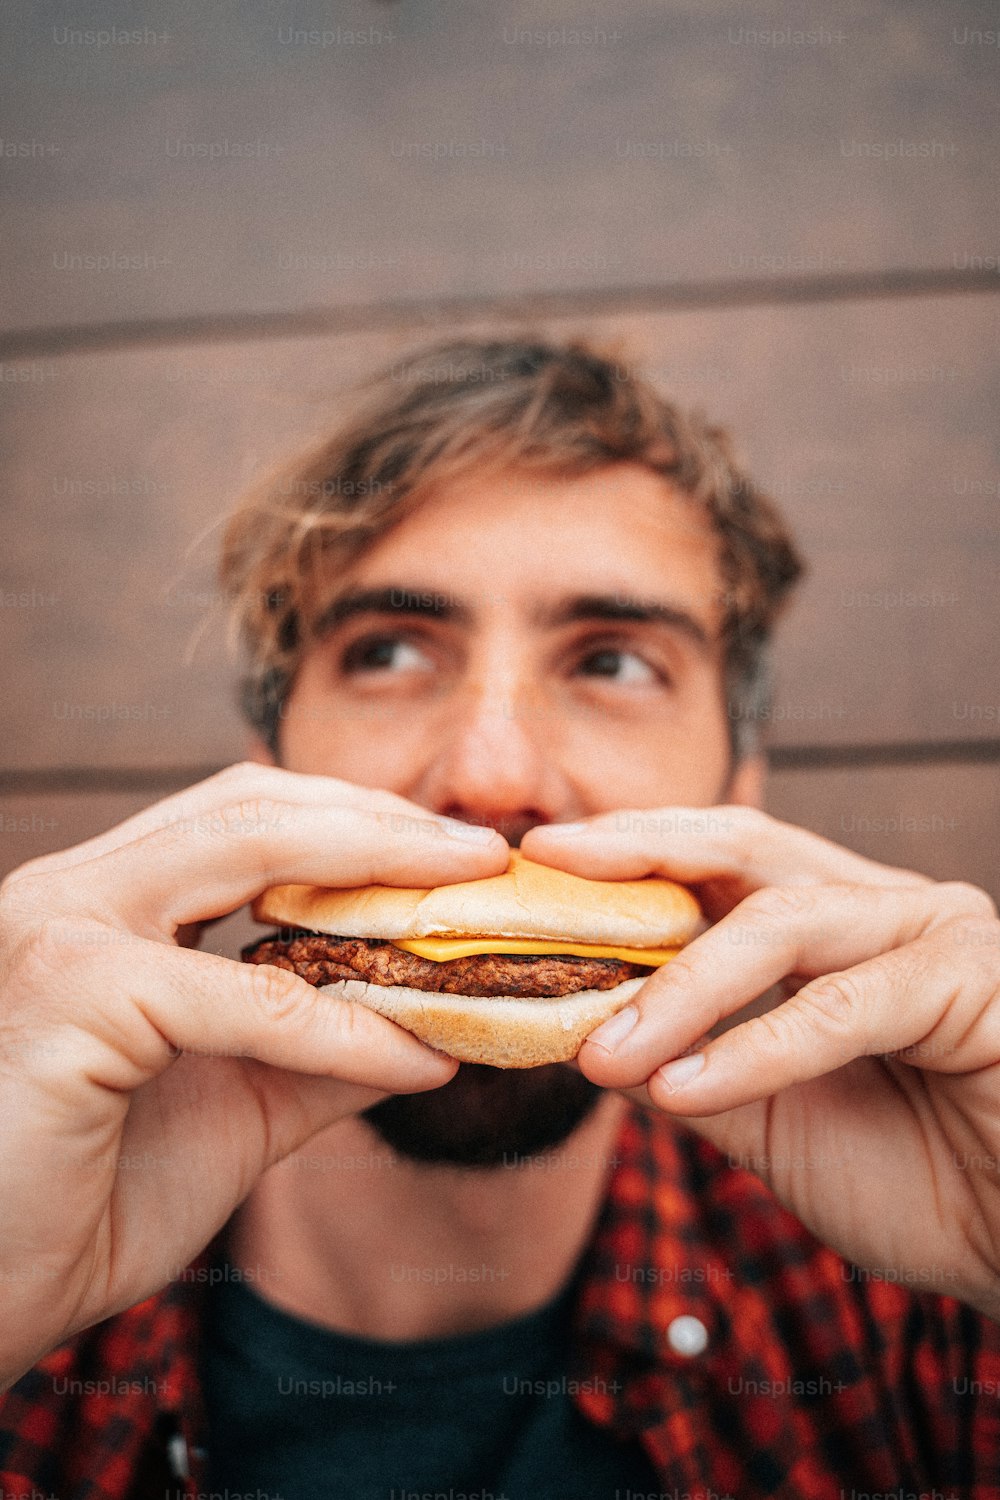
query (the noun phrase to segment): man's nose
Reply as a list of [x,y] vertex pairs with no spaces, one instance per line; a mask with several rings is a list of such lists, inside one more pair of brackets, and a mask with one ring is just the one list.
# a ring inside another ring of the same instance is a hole
[[543,706],[515,684],[483,679],[448,703],[439,747],[427,769],[421,800],[438,812],[495,827],[515,845],[530,827],[570,816],[563,780],[551,752],[551,724]]

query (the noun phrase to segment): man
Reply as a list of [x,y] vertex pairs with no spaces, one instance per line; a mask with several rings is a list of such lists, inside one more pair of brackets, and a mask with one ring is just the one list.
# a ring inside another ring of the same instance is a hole
[[[799,564],[775,509],[732,464],[722,435],[681,416],[634,375],[584,347],[475,341],[430,349],[386,372],[328,442],[241,507],[227,533],[221,574],[251,660],[243,701],[258,734],[255,757],[71,850],[24,866],[4,887],[3,1329],[0,1469],[7,1491],[99,1496],[228,1493],[402,1497],[407,1494],[835,1496],[888,1491],[994,1496],[1000,1483],[1000,1068],[1000,923],[984,892],[881,866],[756,812],[763,780],[752,731],[766,704],[766,640]],[[533,859],[601,879],[661,873],[692,885],[714,924],[583,1045],[576,1064],[511,1073],[457,1066],[380,1017],[319,994],[294,975],[191,951],[201,928],[275,882],[436,884],[499,873],[516,843]]]

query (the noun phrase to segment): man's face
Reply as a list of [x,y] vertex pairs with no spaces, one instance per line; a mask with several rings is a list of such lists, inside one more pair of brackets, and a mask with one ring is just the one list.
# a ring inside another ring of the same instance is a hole
[[[618,809],[710,805],[728,792],[731,754],[717,637],[721,613],[714,539],[697,510],[648,470],[621,464],[583,477],[557,480],[512,473],[475,476],[440,487],[341,575],[330,630],[304,659],[284,708],[280,730],[281,763],[293,771],[330,774],[361,785],[391,790],[439,813],[496,827],[515,845],[529,827]],[[574,1070],[561,1065],[518,1072],[463,1066],[451,1083],[433,1093],[390,1098],[368,1112],[368,1120],[395,1148],[419,1158],[485,1165],[555,1145],[589,1112],[601,1092]]]

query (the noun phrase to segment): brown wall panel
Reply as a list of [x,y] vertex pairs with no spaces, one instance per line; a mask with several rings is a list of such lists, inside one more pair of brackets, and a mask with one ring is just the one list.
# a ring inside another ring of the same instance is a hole
[[808,828],[878,862],[916,870],[941,880],[967,880],[988,890],[995,900],[1000,900],[1000,774],[995,766],[948,766],[772,771],[767,798],[767,809],[779,818]]
[[[812,572],[781,634],[772,741],[783,746],[995,738],[1000,717],[993,598],[1000,547],[999,470],[994,415],[999,403],[995,355],[1000,298],[967,297],[678,314],[627,320],[562,319],[551,332],[591,332],[675,394],[729,423],[753,471],[778,497],[802,541]],[[0,665],[6,766],[163,766],[225,762],[241,752],[212,574],[221,518],[254,471],[319,432],[347,382],[418,343],[410,333],[112,353],[27,362],[28,379],[8,385],[5,397],[9,538],[1,579],[9,650]]]
[[[890,266],[962,266],[996,254],[993,111],[996,15],[987,0],[848,3],[740,6],[735,0],[626,0],[593,13],[573,0],[376,5],[359,0],[289,10],[260,0],[198,8],[172,0],[97,0],[75,11],[33,0],[5,8],[4,53],[9,60],[2,137],[27,153],[1,164],[16,211],[7,230],[3,322],[16,327],[243,310],[289,309],[411,296],[845,271]],[[139,41],[100,42],[110,25]]]

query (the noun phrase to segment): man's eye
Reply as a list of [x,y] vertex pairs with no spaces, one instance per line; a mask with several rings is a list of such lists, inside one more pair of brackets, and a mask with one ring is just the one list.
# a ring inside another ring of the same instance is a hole
[[398,671],[421,670],[428,666],[428,657],[412,643],[397,636],[364,637],[347,648],[342,657],[342,669],[347,672],[381,671],[392,670]]
[[658,674],[641,656],[634,652],[615,648],[602,648],[591,652],[580,661],[580,669],[583,675],[603,677],[627,684],[649,683],[658,680]]

